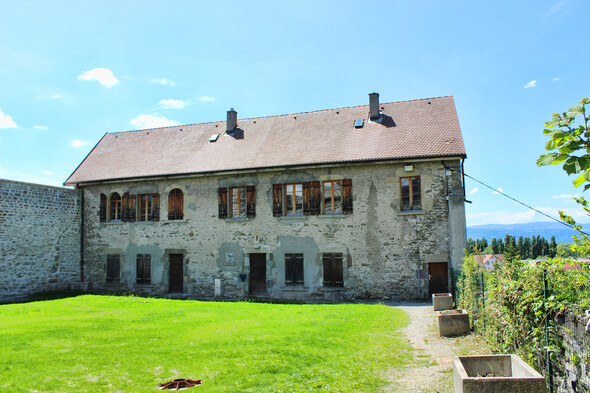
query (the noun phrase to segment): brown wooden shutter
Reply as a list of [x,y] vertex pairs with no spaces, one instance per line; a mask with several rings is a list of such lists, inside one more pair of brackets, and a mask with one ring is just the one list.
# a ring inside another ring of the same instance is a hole
[[122,199],[122,211],[121,220],[124,222],[128,221],[129,217],[129,193],[127,192],[123,194]]
[[176,201],[176,194],[175,190],[172,190],[168,198],[168,220],[172,220],[176,219],[176,209],[175,205]]
[[342,210],[344,214],[352,214],[353,210],[352,191],[352,179],[342,179]]
[[273,184],[273,215],[274,217],[278,217],[282,216],[283,212],[282,205],[283,196],[282,195],[282,191],[283,187],[282,184]]
[[334,286],[343,286],[343,255],[340,253],[336,254],[334,254],[334,260],[332,274]]
[[256,201],[255,186],[247,186],[246,189],[246,215],[247,217],[252,218],[256,216]]
[[154,194],[152,194],[152,213],[151,220],[154,221],[159,221],[160,202],[159,204],[159,202],[160,198],[158,193]]
[[106,221],[107,211],[107,199],[106,195],[101,193],[100,195],[99,212],[99,220],[100,222],[104,222]]
[[333,281],[332,270],[332,254],[324,253],[322,258],[323,260],[323,284],[324,286],[328,286],[332,285]]
[[135,195],[130,195],[129,198],[128,215],[128,221],[133,222],[136,220],[136,202],[137,196]]
[[294,254],[285,254],[285,285],[289,285],[294,283],[294,258],[291,256]]
[[220,187],[218,190],[219,200],[218,204],[219,216],[220,219],[223,219],[227,218],[228,211],[227,208],[227,188],[225,187]]
[[303,194],[303,214],[306,215],[311,215],[313,214],[312,203],[313,198],[312,197],[312,193],[311,182],[305,182],[302,184]]
[[311,214],[315,215],[319,215],[321,212],[321,200],[322,196],[321,189],[321,181],[314,181],[310,183],[311,189],[311,207],[310,205],[311,210]]
[[176,219],[183,219],[184,215],[183,214],[183,195],[182,191],[178,190],[177,192],[176,203]]
[[304,277],[303,254],[295,254],[295,283],[298,284],[303,285],[304,283]]

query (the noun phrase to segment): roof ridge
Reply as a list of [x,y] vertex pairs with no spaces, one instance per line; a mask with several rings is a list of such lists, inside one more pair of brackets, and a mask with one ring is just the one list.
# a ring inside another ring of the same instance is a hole
[[[369,107],[369,103],[364,105],[348,106],[343,107],[326,109],[307,111],[266,116],[253,117],[238,119],[238,121],[253,120],[288,116],[310,114],[331,111],[336,111],[346,109],[351,109],[363,107]],[[155,130],[160,130],[185,127],[221,123],[226,123],[226,120],[221,120],[219,121],[215,121],[199,123],[182,124],[178,125],[140,129],[122,131],[108,132],[106,134],[117,134],[148,131]],[[419,101],[424,101],[445,98],[453,98],[452,94],[447,96],[444,96],[425,98],[380,103],[379,105],[394,104]]]

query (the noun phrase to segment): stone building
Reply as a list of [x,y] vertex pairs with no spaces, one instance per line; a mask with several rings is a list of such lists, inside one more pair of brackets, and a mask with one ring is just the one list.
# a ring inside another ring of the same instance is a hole
[[227,112],[227,121],[105,134],[65,183],[76,187],[83,195],[84,246],[83,269],[85,280],[95,289],[153,294],[182,293],[203,296],[292,298],[337,300],[363,297],[422,298],[433,292],[448,291],[450,267],[460,267],[466,242],[462,165],[466,155],[452,96],[381,104],[377,93],[371,93],[369,105],[241,120],[233,109]]

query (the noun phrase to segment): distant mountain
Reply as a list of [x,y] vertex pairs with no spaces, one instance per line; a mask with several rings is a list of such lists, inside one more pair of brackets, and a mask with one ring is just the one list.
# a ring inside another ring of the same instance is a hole
[[[493,224],[473,226],[467,227],[467,237],[474,239],[486,238],[489,242],[493,238],[499,239],[500,238],[504,239],[507,234],[515,236],[517,240],[521,236],[530,238],[533,236],[539,235],[549,241],[551,236],[555,236],[557,243],[573,243],[572,236],[579,233],[557,222],[533,222],[531,223],[513,224],[507,225]],[[590,230],[590,224],[582,224],[586,227]]]

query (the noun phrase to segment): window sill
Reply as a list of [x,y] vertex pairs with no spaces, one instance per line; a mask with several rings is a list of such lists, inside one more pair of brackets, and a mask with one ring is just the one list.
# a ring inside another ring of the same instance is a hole
[[186,223],[187,221],[187,219],[181,219],[179,220],[166,220],[162,221],[162,224],[169,224],[182,223]]
[[281,290],[285,292],[308,292],[309,288],[310,287],[300,286],[283,286],[285,287],[280,287],[280,291]]
[[103,224],[110,225],[116,225],[123,224],[124,222],[120,220],[111,220],[113,221],[108,221],[103,223]]
[[230,222],[246,222],[251,220],[254,218],[245,217],[245,216],[243,217],[229,217],[225,219],[225,221]]
[[318,288],[319,293],[320,292],[337,292],[346,291],[347,289],[342,286],[336,287],[337,286],[332,287],[328,286],[325,286]]
[[320,218],[326,219],[333,218],[344,218],[348,216],[348,215],[341,213],[337,213],[333,214],[324,214],[317,216]]
[[283,216],[279,217],[279,221],[281,222],[285,221],[286,222],[302,222],[306,220],[306,216],[302,215],[291,215],[289,216]]
[[426,214],[424,210],[405,210],[403,211],[399,211],[397,214],[401,216],[416,215]]

